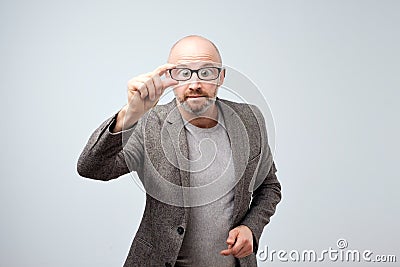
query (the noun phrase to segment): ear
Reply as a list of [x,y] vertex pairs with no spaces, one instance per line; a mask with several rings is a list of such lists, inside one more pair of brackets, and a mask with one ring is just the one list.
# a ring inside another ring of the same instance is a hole
[[226,69],[224,67],[221,71],[219,78],[218,85],[219,86],[223,84],[226,73]]

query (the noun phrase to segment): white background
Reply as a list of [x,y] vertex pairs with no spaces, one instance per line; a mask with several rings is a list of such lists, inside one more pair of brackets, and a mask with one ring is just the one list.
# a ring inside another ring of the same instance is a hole
[[[250,77],[260,88],[270,106],[274,119],[276,134],[275,159],[283,189],[283,199],[260,241],[260,248],[291,250],[313,249],[317,251],[336,247],[337,238],[346,238],[350,249],[370,249],[376,254],[394,254],[400,257],[399,204],[399,135],[400,5],[399,1],[200,1],[0,1],[0,72],[2,128],[0,135],[1,158],[0,203],[0,267],[79,266],[122,266],[144,209],[144,195],[129,175],[109,182],[100,182],[80,177],[76,171],[77,159],[89,136],[100,123],[120,109],[126,101],[126,83],[132,77],[152,70],[165,62],[171,45],[180,38],[189,34],[200,34],[214,41],[221,51],[224,62]],[[277,266],[283,264],[275,261],[260,262],[260,266]],[[296,266],[331,265],[326,263],[292,263]],[[350,266],[354,264],[336,262],[335,266]]]

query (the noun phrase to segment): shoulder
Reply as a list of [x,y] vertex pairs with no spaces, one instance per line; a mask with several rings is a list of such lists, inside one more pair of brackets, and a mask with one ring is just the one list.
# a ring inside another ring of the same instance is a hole
[[[251,155],[255,155],[261,152],[263,144],[264,146],[263,138],[266,134],[266,129],[265,125],[264,118],[260,109],[256,106],[252,104],[244,103],[240,103],[222,99],[219,99],[219,103],[221,104],[224,116],[225,121],[229,120],[234,123],[232,126],[236,124],[241,124],[244,126],[248,139],[250,143],[250,147],[252,151]],[[227,116],[224,115],[227,114]]]
[[217,96],[217,101],[221,102],[228,105],[229,106],[234,107],[239,109],[241,108],[243,109],[244,107],[247,111],[248,108],[253,109],[255,109],[259,111],[259,109],[256,105],[248,103],[238,102],[233,101],[225,99],[219,98]]
[[224,99],[218,98],[216,99],[223,105],[224,105],[228,106],[232,111],[238,115],[243,119],[247,120],[254,123],[255,121],[259,122],[260,121],[264,121],[264,117],[261,111],[257,106],[253,104],[236,102]]

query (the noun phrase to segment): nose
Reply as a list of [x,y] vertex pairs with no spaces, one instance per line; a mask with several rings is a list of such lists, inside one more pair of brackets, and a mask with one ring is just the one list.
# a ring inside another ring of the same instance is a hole
[[197,75],[197,73],[193,73],[192,77],[191,78],[188,82],[189,82],[189,87],[187,87],[191,90],[200,90],[201,88],[201,84],[200,80]]

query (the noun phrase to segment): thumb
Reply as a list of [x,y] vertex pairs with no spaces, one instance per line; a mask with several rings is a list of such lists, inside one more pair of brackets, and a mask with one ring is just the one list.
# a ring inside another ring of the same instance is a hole
[[237,237],[239,233],[239,232],[236,228],[232,230],[229,233],[229,235],[226,242],[228,243],[226,244],[233,246],[235,243]]
[[178,83],[178,81],[174,80],[171,78],[167,78],[163,80],[162,81],[163,89],[165,90],[167,88],[171,86],[179,84]]

